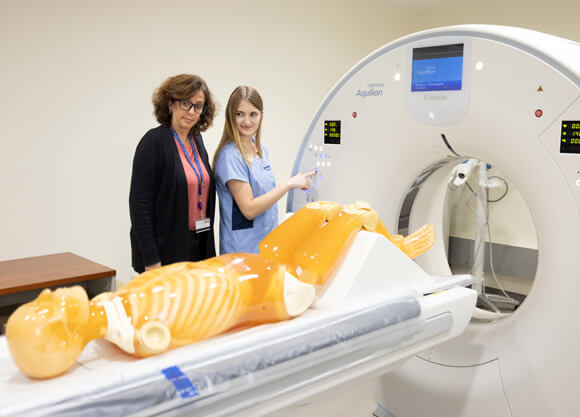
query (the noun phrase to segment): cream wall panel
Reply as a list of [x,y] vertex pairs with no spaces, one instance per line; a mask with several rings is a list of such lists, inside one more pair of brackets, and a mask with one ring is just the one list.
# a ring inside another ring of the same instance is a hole
[[[130,265],[128,197],[132,158],[137,142],[148,129],[155,126],[151,102],[152,92],[167,76],[184,72],[198,73],[205,78],[222,108],[214,126],[204,136],[211,156],[223,128],[223,111],[229,94],[237,84],[255,85],[265,100],[263,139],[269,148],[276,177],[281,182],[290,176],[294,157],[311,118],[328,90],[354,63],[379,46],[408,32],[409,14],[386,5],[342,0],[247,1],[112,1],[34,0],[17,2],[0,0],[0,191],[0,260],[71,251],[116,269],[120,280],[127,282],[134,273]],[[285,199],[278,205],[283,213]]]

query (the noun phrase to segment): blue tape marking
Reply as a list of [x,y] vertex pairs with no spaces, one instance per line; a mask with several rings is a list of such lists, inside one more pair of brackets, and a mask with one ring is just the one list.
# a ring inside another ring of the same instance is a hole
[[197,390],[189,378],[180,370],[178,366],[173,366],[162,370],[162,372],[166,378],[173,384],[179,394],[181,398],[192,398],[198,396],[199,394]]

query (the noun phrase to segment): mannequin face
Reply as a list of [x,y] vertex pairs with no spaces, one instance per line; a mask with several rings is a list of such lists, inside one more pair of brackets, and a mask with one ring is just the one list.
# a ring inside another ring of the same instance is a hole
[[35,300],[21,306],[10,316],[6,328],[6,337],[9,349],[17,365],[25,374],[37,378],[46,378],[58,375],[64,372],[72,366],[80,354],[85,344],[85,333],[89,312],[88,298],[83,288],[78,287],[60,288],[53,292],[46,288]]
[[241,100],[236,111],[235,116],[236,127],[241,137],[246,139],[253,137],[256,133],[260,124],[262,112],[247,100]]

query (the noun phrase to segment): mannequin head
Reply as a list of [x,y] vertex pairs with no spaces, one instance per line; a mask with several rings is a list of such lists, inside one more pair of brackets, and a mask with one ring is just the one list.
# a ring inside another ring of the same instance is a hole
[[8,346],[16,364],[26,374],[35,378],[48,378],[61,374],[70,368],[79,356],[85,345],[85,333],[89,315],[89,303],[87,295],[83,288],[77,286],[65,288],[59,288],[53,292],[49,289],[44,289],[35,300],[19,307],[10,317],[6,326],[6,337]]

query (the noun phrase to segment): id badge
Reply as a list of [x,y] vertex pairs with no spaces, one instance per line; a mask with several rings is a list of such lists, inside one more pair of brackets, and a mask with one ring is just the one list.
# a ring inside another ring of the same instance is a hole
[[204,232],[210,229],[210,220],[209,218],[205,218],[199,220],[195,222],[195,229],[196,233],[199,233]]

